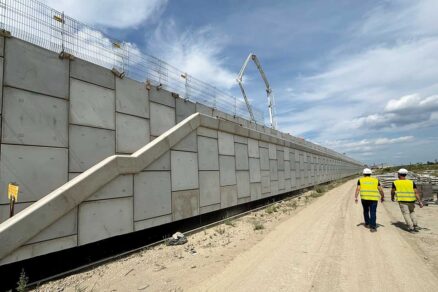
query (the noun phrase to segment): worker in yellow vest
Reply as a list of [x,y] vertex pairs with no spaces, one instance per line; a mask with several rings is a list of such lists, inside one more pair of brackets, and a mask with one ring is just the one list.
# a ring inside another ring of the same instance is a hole
[[363,169],[363,177],[358,180],[355,195],[355,199],[356,205],[358,202],[358,196],[360,192],[361,201],[363,208],[363,212],[365,224],[365,227],[370,228],[371,232],[377,232],[376,216],[377,206],[379,200],[384,201],[384,193],[382,188],[378,179],[374,177],[371,177],[372,171],[368,168]]
[[408,174],[408,170],[403,168],[398,171],[398,180],[395,180],[392,185],[391,196],[392,201],[395,201],[395,196],[398,202],[403,216],[408,227],[409,232],[418,232],[419,230],[417,221],[414,210],[415,208],[415,201],[418,201],[421,209],[424,206],[420,199],[420,197],[415,184],[412,180],[406,179],[406,175]]

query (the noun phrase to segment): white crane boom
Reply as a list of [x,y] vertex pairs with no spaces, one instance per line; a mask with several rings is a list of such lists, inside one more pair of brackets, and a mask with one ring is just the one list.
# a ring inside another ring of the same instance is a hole
[[252,121],[255,121],[254,115],[250,104],[244,89],[243,84],[243,77],[246,67],[251,59],[255,64],[260,73],[261,76],[265,84],[268,101],[268,107],[270,119],[270,124],[273,129],[277,128],[276,127],[275,118],[275,109],[274,111],[275,105],[274,97],[272,94],[272,90],[270,86],[266,76],[256,55],[251,52],[246,59],[236,79],[238,83],[245,101],[249,113]]

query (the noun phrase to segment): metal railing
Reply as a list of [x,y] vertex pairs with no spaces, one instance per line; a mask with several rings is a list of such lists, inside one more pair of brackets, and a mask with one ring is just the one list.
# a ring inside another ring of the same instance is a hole
[[[15,37],[55,52],[71,54],[76,57],[110,69],[114,68],[123,73],[130,78],[142,82],[148,81],[154,85],[159,85],[165,89],[179,94],[182,98],[201,103],[229,114],[249,119],[249,115],[246,105],[243,100],[229,94],[184,72],[160,59],[142,52],[133,44],[116,40],[103,33],[35,0],[0,0],[0,28],[10,32]],[[263,112],[259,110],[254,111],[256,122],[264,125],[264,119]]]

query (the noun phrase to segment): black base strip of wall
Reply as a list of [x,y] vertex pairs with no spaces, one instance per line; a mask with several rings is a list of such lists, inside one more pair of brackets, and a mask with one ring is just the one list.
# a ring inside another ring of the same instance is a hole
[[0,291],[4,291],[13,290],[17,285],[21,273],[23,270],[32,286],[36,286],[40,281],[42,282],[66,276],[95,266],[104,262],[114,260],[116,256],[121,254],[125,255],[130,251],[134,251],[146,246],[163,240],[178,231],[185,232],[217,222],[226,218],[265,206],[268,204],[301,194],[306,189],[302,189],[282,194],[273,196],[212,212],[151,228],[106,239],[96,242],[24,260],[0,266]]

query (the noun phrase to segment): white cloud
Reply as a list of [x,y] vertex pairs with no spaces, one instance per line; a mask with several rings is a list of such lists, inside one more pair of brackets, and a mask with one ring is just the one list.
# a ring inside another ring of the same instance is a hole
[[43,0],[46,4],[60,11],[64,11],[66,15],[70,16],[91,25],[99,25],[116,28],[127,28],[139,25],[147,21],[156,20],[162,13],[167,4],[167,0],[126,0],[122,1],[114,0],[97,1],[77,0]]
[[204,27],[195,30],[187,29],[181,31],[173,21],[161,22],[148,42],[148,48],[152,53],[181,70],[205,82],[221,88],[228,89],[235,85],[236,74],[225,68],[225,63],[226,59],[222,56],[223,50],[227,44],[227,37],[219,34],[210,27]]

